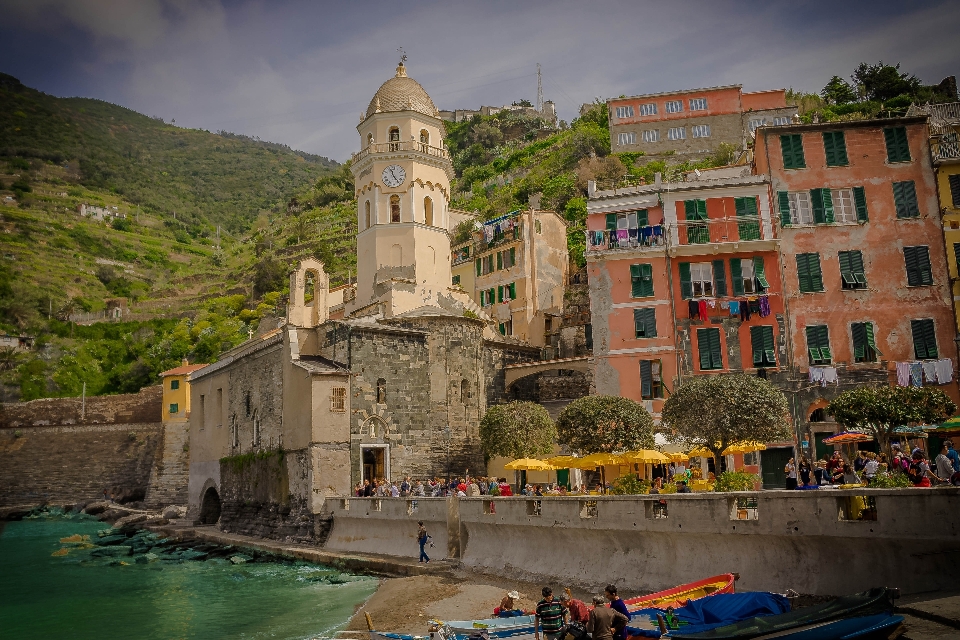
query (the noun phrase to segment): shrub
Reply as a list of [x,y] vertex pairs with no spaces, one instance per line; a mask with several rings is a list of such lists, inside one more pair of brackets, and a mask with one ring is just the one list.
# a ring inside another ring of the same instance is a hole
[[714,492],[747,491],[752,491],[755,487],[755,483],[760,479],[757,475],[741,471],[726,471],[717,476],[714,488]]
[[913,486],[906,474],[898,471],[879,471],[869,485],[872,488],[901,488]]
[[647,493],[650,488],[650,483],[645,480],[639,479],[636,475],[631,473],[619,477],[612,482],[611,494],[620,495],[635,495]]
[[668,482],[663,485],[658,491],[662,494],[673,494],[677,493],[677,484],[674,482]]

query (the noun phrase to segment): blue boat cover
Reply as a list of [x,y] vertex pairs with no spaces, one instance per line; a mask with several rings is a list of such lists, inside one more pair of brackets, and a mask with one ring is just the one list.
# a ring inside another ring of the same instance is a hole
[[[680,623],[680,630],[684,633],[695,633],[734,623],[749,617],[781,614],[790,610],[790,604],[787,598],[778,594],[763,592],[747,592],[730,594],[718,594],[689,601],[686,606],[673,610]],[[628,626],[628,635],[657,638],[661,637],[655,615],[665,613],[662,609],[654,608],[638,609],[631,614],[634,622],[644,619],[650,620],[651,624],[644,624],[640,627]]]

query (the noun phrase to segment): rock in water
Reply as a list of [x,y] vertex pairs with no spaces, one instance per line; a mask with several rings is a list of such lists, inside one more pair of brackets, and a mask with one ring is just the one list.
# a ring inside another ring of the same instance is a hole
[[235,564],[235,565],[239,564],[243,564],[253,559],[252,558],[243,554],[238,554],[231,557],[230,558],[231,563]]
[[91,552],[91,556],[96,557],[120,557],[129,556],[132,551],[132,547],[128,546],[112,546],[108,547],[99,547]]
[[147,515],[143,514],[132,514],[118,519],[114,524],[114,528],[121,529],[127,526],[142,522],[147,519]]

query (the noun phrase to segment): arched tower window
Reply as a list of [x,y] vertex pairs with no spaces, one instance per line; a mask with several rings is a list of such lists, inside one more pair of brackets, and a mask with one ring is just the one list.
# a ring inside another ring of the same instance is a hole
[[429,226],[434,226],[434,221],[433,202],[430,197],[424,197],[424,206],[425,224]]
[[430,141],[429,136],[429,132],[425,129],[420,130],[420,143],[425,145],[429,145]]
[[371,224],[371,204],[369,200],[365,201],[365,229],[370,228]]
[[372,133],[369,133],[367,137],[367,146],[372,145],[374,141],[374,137]]
[[469,396],[469,383],[466,379],[462,379],[460,387],[461,401],[462,403],[466,403]]
[[386,404],[386,380],[382,378],[377,379],[376,394],[376,400],[377,404]]
[[389,142],[400,142],[400,131],[398,127],[391,127],[389,130]]
[[401,221],[400,214],[400,199],[399,195],[391,195],[390,200],[391,222],[395,223],[399,223]]

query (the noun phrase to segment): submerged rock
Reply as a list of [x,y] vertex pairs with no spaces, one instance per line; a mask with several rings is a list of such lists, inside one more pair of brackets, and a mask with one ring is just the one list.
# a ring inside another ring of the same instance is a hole
[[229,558],[230,562],[236,565],[246,563],[254,559],[249,556],[242,554],[237,554]]
[[108,547],[98,547],[91,552],[91,556],[96,557],[119,557],[132,555],[132,547],[128,546],[110,546]]

